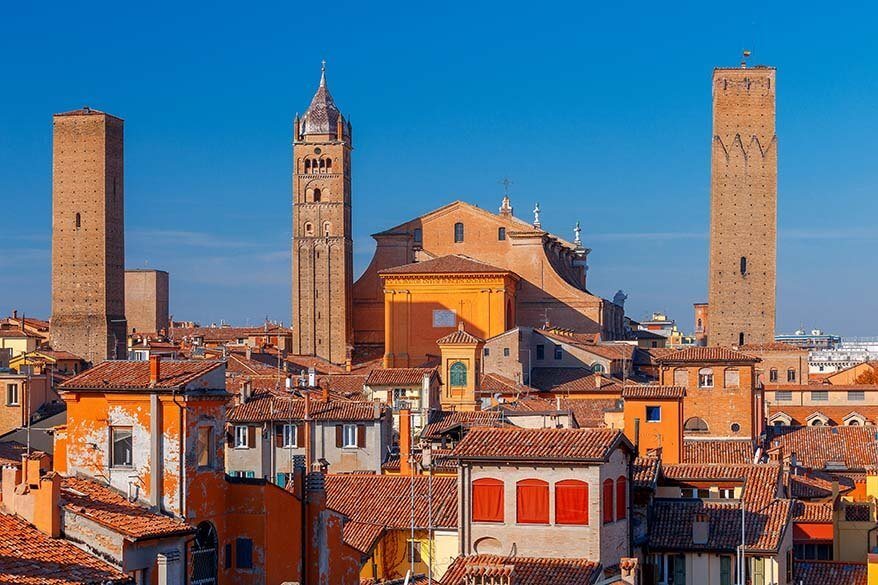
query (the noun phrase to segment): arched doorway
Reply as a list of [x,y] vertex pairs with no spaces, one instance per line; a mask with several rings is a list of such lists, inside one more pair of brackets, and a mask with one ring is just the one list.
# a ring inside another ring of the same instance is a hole
[[217,581],[218,559],[218,542],[216,530],[212,523],[206,521],[200,523],[197,528],[191,552],[192,564],[192,575],[190,585],[215,585]]

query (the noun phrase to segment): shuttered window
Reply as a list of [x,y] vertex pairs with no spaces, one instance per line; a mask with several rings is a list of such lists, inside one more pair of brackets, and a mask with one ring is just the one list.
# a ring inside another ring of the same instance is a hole
[[533,524],[549,524],[549,483],[538,479],[525,479],[516,483],[516,506],[518,523]]
[[489,478],[481,478],[473,481],[472,488],[472,521],[477,522],[504,522],[504,483],[500,480]]
[[615,516],[617,520],[625,519],[627,515],[627,481],[624,476],[620,476],[616,482],[615,506],[616,510]]
[[588,483],[577,480],[563,480],[555,483],[555,524],[588,525]]
[[606,479],[603,483],[603,523],[611,523],[614,519],[614,483],[612,479]]

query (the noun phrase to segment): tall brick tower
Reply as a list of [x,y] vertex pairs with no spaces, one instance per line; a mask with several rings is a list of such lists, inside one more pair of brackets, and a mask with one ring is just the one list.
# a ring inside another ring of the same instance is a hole
[[337,364],[344,364],[349,357],[352,338],[352,287],[353,283],[351,221],[351,127],[336,106],[326,84],[324,64],[318,89],[302,119],[296,116],[293,143],[293,234],[292,302],[293,350],[296,354],[317,356]]
[[126,325],[124,313],[124,219],[123,126],[121,118],[87,108],[55,115],[53,119],[53,212],[51,341],[54,349],[70,351],[93,363],[126,356]]
[[707,339],[709,346],[772,342],[774,337],[776,293],[777,159],[777,138],[775,132],[775,69],[766,67],[747,68],[744,62],[740,68],[716,68],[713,75],[713,128],[711,178],[711,211],[709,281],[710,330]]

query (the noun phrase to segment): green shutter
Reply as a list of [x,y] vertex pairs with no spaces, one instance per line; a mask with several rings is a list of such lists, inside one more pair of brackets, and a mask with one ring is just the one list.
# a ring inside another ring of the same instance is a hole
[[731,578],[731,557],[725,556],[720,556],[720,585],[732,585]]
[[672,557],[674,566],[673,569],[673,580],[674,585],[685,585],[686,581],[685,555],[675,555]]
[[255,472],[253,471],[247,471],[245,477],[248,478],[255,478]]

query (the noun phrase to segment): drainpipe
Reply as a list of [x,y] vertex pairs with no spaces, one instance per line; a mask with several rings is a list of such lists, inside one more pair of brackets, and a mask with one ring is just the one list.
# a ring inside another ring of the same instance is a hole
[[179,410],[179,417],[178,430],[179,434],[178,445],[178,454],[180,465],[180,479],[178,488],[178,492],[180,515],[185,521],[186,517],[186,476],[185,453],[184,426],[184,418],[186,413],[186,409],[185,405],[177,401],[177,387],[172,390],[172,400]]
[[150,470],[150,505],[154,512],[161,512],[163,503],[162,490],[164,465],[162,450],[162,431],[161,408],[158,394],[154,391],[150,396]]

